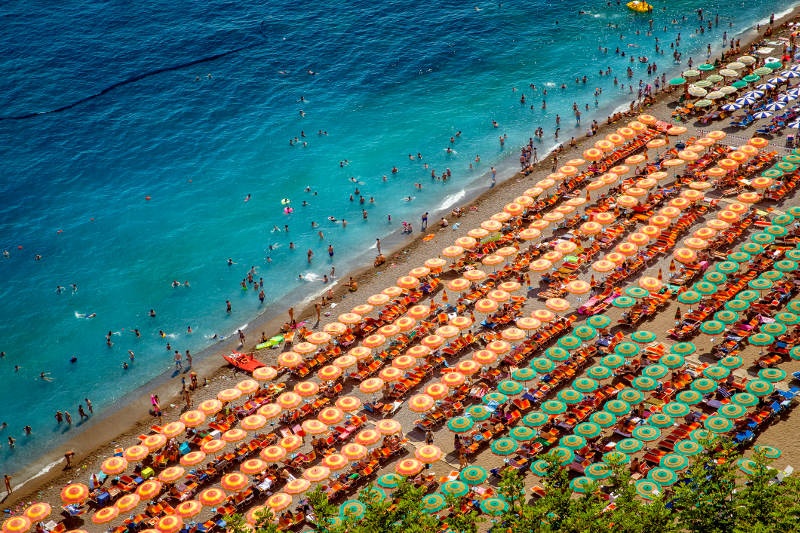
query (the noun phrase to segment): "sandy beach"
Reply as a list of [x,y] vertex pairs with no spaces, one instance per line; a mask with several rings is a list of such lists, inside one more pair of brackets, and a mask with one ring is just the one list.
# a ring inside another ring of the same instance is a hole
[[[322,320],[317,325],[313,304],[295,311],[295,318],[317,331],[370,296],[395,283],[396,279],[431,258],[440,256],[442,250],[495,213],[503,211],[503,207],[553,171],[553,157],[542,160],[529,175],[515,174],[477,196],[463,200],[463,214],[457,218],[446,215],[449,225],[439,229],[437,217],[432,215],[428,230],[408,236],[397,233],[382,242],[386,263],[373,268],[371,251],[365,254],[363,268],[359,271],[339,274],[339,282],[333,289],[333,302],[322,309]],[[137,442],[137,436],[148,433],[156,420],[149,415],[151,394],[159,394],[164,412],[164,422],[177,420],[184,408],[179,378],[165,376],[127,396],[120,402],[124,407],[95,416],[81,427],[81,432],[63,448],[74,452],[73,468],[66,469],[61,454],[54,454],[49,470],[22,484],[22,479],[13,479],[14,492],[3,500],[3,507],[18,511],[33,501],[48,501],[55,507],[60,504],[59,491],[71,481],[87,482],[91,473],[100,471],[100,465],[117,447],[128,447]],[[226,366],[220,356],[234,350],[251,351],[262,331],[269,337],[277,333],[288,318],[286,309],[269,310],[249,324],[247,344],[242,349],[237,339],[229,338],[196,355],[193,369],[207,383],[192,394],[193,405],[215,397],[220,390],[232,387],[246,376]],[[793,437],[800,428],[800,416],[793,414],[760,434],[757,443],[773,445],[784,451],[775,466],[800,465],[800,449]],[[590,149],[598,139],[633,120],[638,112],[611,124],[601,123],[598,134],[592,137],[578,136],[584,130],[575,128],[576,146],[564,148],[558,157],[558,166]],[[754,135],[758,122],[745,129],[729,130],[727,119],[703,125],[692,122],[682,123],[689,131],[679,138],[702,137],[702,132],[719,129],[732,133],[721,144],[738,146]],[[452,434],[444,425],[435,432],[435,442],[445,453],[443,460],[434,464],[432,469],[438,477],[458,469],[458,459],[454,452]],[[412,428],[419,416],[404,405],[391,417],[401,423],[409,442],[406,446],[410,451],[424,443],[424,434]],[[666,331],[673,327],[676,308],[685,306],[673,300],[653,319],[640,327],[658,334],[660,340],[666,340]],[[640,111],[669,122],[681,90],[659,92],[654,104]],[[751,366],[760,355],[758,348],[749,346],[740,353],[746,363],[734,372],[738,376],[755,376],[758,369]],[[667,274],[671,255],[663,255],[638,276],[657,276],[659,272]],[[503,460],[486,449],[473,462],[489,469],[503,466]],[[281,349],[257,351],[257,358],[269,365],[276,366]],[[543,300],[536,299],[535,291],[528,296],[522,310],[523,316],[543,307]],[[347,381],[341,394],[350,394],[368,402],[372,397],[361,393],[352,381]],[[788,33],[785,23],[799,19],[796,10],[774,24],[783,28],[769,39]],[[777,135],[768,148],[785,154],[785,139]],[[752,42],[762,38],[754,31],[742,38],[742,55]],[[705,335],[694,339],[702,355],[712,347]],[[800,369],[800,361],[788,361],[779,366],[789,374]],[[89,531],[105,531],[106,527],[93,525],[88,514],[83,527]],[[359,290],[350,293],[344,283],[351,276],[358,282]],[[613,324],[622,316],[622,309],[611,308],[607,313]],[[697,363],[714,363],[713,358],[703,355],[686,358]],[[797,203],[796,194],[774,208],[784,209]],[[42,471],[43,465],[30,465],[23,478]],[[567,298],[575,309],[586,299],[572,295]],[[296,380],[286,374],[277,381],[293,384]],[[555,233],[549,228],[543,232],[541,240],[549,239]],[[537,481],[530,473],[525,486],[530,487]],[[389,463],[381,473],[394,471],[394,463]],[[606,189],[591,192],[592,199],[603,193]],[[565,128],[564,138],[569,139],[572,129]],[[787,388],[787,382],[778,382],[778,387]],[[441,292],[433,297],[440,302]]]

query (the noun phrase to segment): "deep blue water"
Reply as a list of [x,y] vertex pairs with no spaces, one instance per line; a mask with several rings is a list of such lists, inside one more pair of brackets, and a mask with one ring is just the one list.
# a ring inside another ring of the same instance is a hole
[[[506,176],[515,165],[517,150],[539,125],[546,129],[540,156],[552,147],[556,113],[569,118],[572,102],[591,105],[580,129],[564,117],[560,140],[582,133],[592,118],[602,119],[632,96],[596,73],[610,65],[623,84],[630,54],[654,57],[653,36],[646,35],[649,17],[595,0],[580,4],[544,1],[492,3],[386,1],[378,2],[249,3],[212,0],[194,3],[139,2],[135,4],[81,0],[54,5],[40,0],[5,3],[0,18],[5,31],[0,34],[0,117],[31,117],[0,121],[0,247],[11,255],[0,260],[0,349],[7,354],[0,360],[2,420],[10,425],[0,437],[0,471],[18,472],[71,432],[57,428],[52,413],[67,408],[77,420],[77,404],[89,394],[97,411],[111,407],[119,397],[172,368],[166,341],[175,349],[200,351],[214,334],[228,335],[263,311],[283,313],[287,305],[280,297],[302,286],[310,296],[324,289],[319,278],[335,265],[339,274],[368,260],[373,240],[397,229],[403,219],[417,224],[421,212],[455,204],[467,191],[488,187],[486,173],[493,164]],[[722,30],[734,34],[788,6],[776,0],[695,2],[680,0],[656,5],[654,31],[664,47],[682,32],[681,52],[699,64],[707,44],[720,48]],[[252,265],[265,280],[266,303],[260,306],[255,292],[238,287]],[[695,8],[702,6],[708,17],[720,12],[720,26],[697,36]],[[678,70],[668,54],[655,59],[661,72]],[[454,176],[446,183],[430,180],[431,169],[440,175],[447,167]],[[128,349],[136,352],[135,364],[123,371]],[[646,77],[645,65],[636,62],[634,81]],[[367,202],[348,200],[356,185]],[[290,198],[294,213],[284,214],[281,199]],[[462,131],[449,155],[445,150],[456,131]],[[348,227],[328,222],[328,216],[347,219]],[[541,110],[542,89],[548,88],[547,110]],[[18,439],[14,450],[5,445],[8,434]],[[172,280],[189,281],[191,287],[171,287]],[[604,91],[596,106],[592,95],[597,86]],[[21,435],[25,423],[34,427],[31,437]],[[316,254],[310,266],[305,259],[308,248]],[[334,261],[328,259],[327,245],[335,246]],[[105,335],[111,330],[113,347],[106,346]],[[288,224],[290,233],[270,231]],[[482,163],[469,168],[478,153]],[[587,74],[586,85],[573,80]],[[38,379],[46,371],[54,381]]]

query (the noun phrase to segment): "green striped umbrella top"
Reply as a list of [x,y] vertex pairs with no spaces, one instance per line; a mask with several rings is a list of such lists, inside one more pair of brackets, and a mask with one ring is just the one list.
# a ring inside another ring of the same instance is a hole
[[470,430],[473,426],[474,422],[471,418],[464,416],[459,416],[449,419],[447,424],[449,429],[454,432],[459,433],[465,432]]
[[581,346],[583,341],[578,337],[574,335],[567,335],[558,339],[558,346],[564,349],[569,350],[577,349]]
[[[757,300],[760,296],[756,290],[743,290],[736,295],[736,299],[739,299],[750,302]],[[750,282],[755,281],[754,279]]]
[[656,379],[660,379],[669,373],[669,369],[665,365],[661,364],[652,364],[645,367],[642,371],[643,375]]
[[366,511],[367,506],[362,502],[358,500],[349,500],[340,505],[340,517],[352,517],[358,519],[362,518]]
[[635,438],[626,438],[619,441],[616,446],[615,449],[624,453],[629,454],[634,453],[642,449],[643,445],[643,442]]
[[754,406],[754,405],[758,404],[759,400],[757,396],[745,392],[737,393],[732,396],[732,401],[746,407]]
[[628,296],[618,296],[613,300],[612,305],[619,308],[627,308],[631,307],[636,303],[635,299]]
[[545,400],[541,405],[541,410],[548,414],[559,414],[565,412],[567,408],[567,404],[562,401],[558,400]]
[[[795,262],[800,261],[800,249],[795,249],[789,250],[784,253],[784,258],[788,260],[797,261]],[[799,208],[800,210],[800,206],[796,206]]]
[[778,336],[782,335],[787,332],[787,327],[783,324],[779,322],[774,322],[762,324],[759,328],[761,332],[774,336]]
[[786,378],[787,374],[785,370],[777,368],[762,368],[758,373],[759,378],[766,381],[772,382],[776,382],[781,381]]
[[595,328],[605,328],[610,324],[611,320],[610,318],[604,315],[594,315],[589,317],[586,322],[591,326]]
[[785,259],[778,261],[774,264],[774,268],[779,271],[784,272],[792,272],[798,269],[798,262],[794,260],[788,259]]
[[757,346],[767,346],[773,344],[775,340],[773,336],[765,333],[756,333],[748,337],[748,341],[750,345]]
[[531,465],[530,470],[535,474],[542,477],[547,476],[549,472],[550,464],[546,460],[540,459],[532,462]]
[[733,428],[733,424],[731,420],[718,415],[714,415],[705,419],[704,423],[704,427],[709,430],[715,433],[725,433],[729,431]]
[[670,416],[665,413],[652,413],[647,419],[647,423],[652,426],[658,428],[664,428],[672,426],[674,423],[673,417]]
[[620,451],[615,450],[608,452],[602,455],[602,461],[608,464],[626,464],[630,461],[630,457],[626,454]]
[[670,469],[674,471],[678,471],[683,469],[688,466],[688,460],[685,456],[675,453],[668,453],[661,457],[659,464],[661,467]]
[[[553,361],[563,361],[569,358],[569,352],[563,347],[559,346],[555,346],[549,348],[545,350],[545,356],[549,359]],[[581,343],[579,341],[578,345],[579,347]]]
[[726,274],[720,271],[714,270],[706,272],[703,278],[706,282],[718,285],[726,282],[728,278]]
[[648,290],[641,288],[642,287],[631,286],[624,291],[627,296],[638,299],[646,298],[650,294]]
[[584,395],[580,392],[571,388],[567,388],[563,389],[557,393],[557,398],[563,402],[570,404],[575,404],[579,403],[584,400]]
[[619,368],[625,364],[625,360],[623,356],[613,353],[615,354],[610,354],[603,357],[600,362],[603,366],[613,369]]
[[633,429],[631,435],[636,438],[642,441],[653,441],[658,439],[661,435],[661,431],[657,428],[651,426],[645,425],[640,425]]
[[640,403],[644,401],[645,397],[644,393],[634,388],[629,387],[621,390],[617,395],[617,399],[624,401],[633,405]]
[[[671,369],[679,368],[684,365],[685,361],[683,353],[670,353],[664,355],[659,359],[659,363]],[[688,353],[694,353],[695,348],[693,343],[680,343],[673,346],[672,348],[682,350],[686,347],[682,346],[678,346],[684,344],[691,345],[691,349]]]
[[587,369],[587,375],[594,379],[606,379],[612,376],[613,372],[610,368],[602,365],[595,365]]
[[539,427],[545,424],[549,421],[549,415],[538,411],[534,411],[527,414],[523,417],[522,421],[526,426],[531,427]]
[[741,246],[741,250],[749,254],[758,254],[763,252],[763,246],[755,242],[750,241],[746,243]]
[[726,275],[731,274],[737,272],[739,268],[738,263],[731,261],[724,261],[719,263],[715,266],[716,270],[721,273]]
[[572,462],[574,458],[574,453],[571,449],[561,446],[557,446],[552,448],[550,452],[556,459],[558,463],[562,465],[566,465]]
[[696,291],[692,290],[688,290],[679,294],[677,298],[679,302],[687,304],[691,304],[699,302],[702,298],[702,295]]
[[[794,222],[796,217],[788,213],[784,213],[773,218],[772,221],[773,225],[786,226]],[[797,157],[799,156],[794,156]]]
[[604,428],[609,427],[613,425],[617,422],[617,417],[614,413],[607,411],[598,411],[590,415],[590,421]]
[[613,414],[619,416],[627,414],[631,411],[631,405],[622,400],[614,399],[606,402],[604,408],[604,410]]
[[739,320],[739,315],[734,311],[724,309],[714,314],[714,319],[724,324],[731,324]]
[[775,236],[765,232],[762,232],[754,234],[750,237],[751,242],[756,243],[761,245],[773,243],[775,239]]
[[772,446],[766,445],[756,445],[754,448],[755,452],[763,454],[766,458],[773,459],[777,459],[782,455],[782,451],[778,448]]
[[662,486],[666,486],[674,484],[677,480],[677,474],[673,470],[662,467],[656,467],[648,471],[647,478],[654,482],[658,483]]
[[718,364],[726,368],[731,369],[735,369],[741,367],[743,363],[742,357],[734,355],[728,355],[719,360]]
[[673,450],[678,453],[685,456],[692,456],[702,452],[703,448],[700,444],[694,441],[686,439],[676,442],[673,447]]
[[788,311],[795,313],[800,313],[800,299],[796,299],[791,301],[786,305]]
[[689,389],[679,392],[676,396],[676,400],[685,403],[689,405],[693,405],[699,403],[703,398],[702,394],[694,390]]
[[581,377],[574,380],[572,386],[575,390],[586,393],[587,392],[591,392],[595,390],[599,387],[599,383],[595,380],[590,378]]
[[587,324],[583,324],[573,328],[573,335],[585,341],[595,338],[598,334],[596,329],[592,327]]
[[537,357],[530,361],[529,366],[533,369],[538,373],[545,374],[551,371],[555,368],[555,363],[551,360],[544,357]]
[[730,373],[730,369],[720,365],[710,365],[703,370],[703,375],[708,378],[713,379],[718,381],[726,378]]
[[483,467],[475,465],[470,465],[463,469],[459,474],[459,478],[464,482],[471,485],[477,485],[483,483],[489,475]]
[[604,479],[610,476],[613,472],[609,465],[605,463],[593,463],[584,468],[584,474],[588,477],[592,479]]
[[698,378],[693,380],[690,386],[694,390],[703,394],[715,391],[718,387],[718,384],[714,381],[710,379],[706,378]]
[[737,403],[732,402],[723,405],[717,410],[717,414],[722,417],[732,419],[736,419],[741,417],[745,415],[747,411],[745,407]]
[[422,510],[427,513],[435,513],[443,509],[447,504],[445,497],[439,493],[431,493],[433,494],[428,494],[422,497],[421,501],[422,503]]
[[398,487],[401,480],[403,479],[402,476],[392,472],[381,476],[377,480],[377,484],[382,487],[389,488],[394,488]]
[[[773,283],[771,280],[761,277],[749,281],[748,286],[755,291],[767,290],[773,287]],[[741,298],[741,292],[740,295]]]
[[791,312],[784,311],[778,313],[774,315],[774,319],[779,322],[783,324],[790,325],[795,325],[800,321],[800,317],[796,314]]
[[512,372],[512,377],[514,380],[524,382],[532,380],[536,378],[537,374],[533,369],[524,367],[516,370]]
[[483,405],[474,405],[467,408],[465,412],[471,418],[476,421],[482,421],[487,419],[491,417],[492,413],[493,412]]
[[492,497],[481,500],[480,507],[485,514],[493,516],[498,516],[504,513],[508,508],[508,503],[503,499],[495,497]]
[[468,493],[470,489],[468,485],[464,482],[460,480],[451,480],[442,484],[440,488],[441,492],[446,495],[450,495],[457,498],[464,496]]
[[569,486],[572,491],[578,493],[586,493],[591,491],[596,486],[596,482],[588,477],[584,476],[580,476],[571,480]]
[[700,428],[694,430],[690,432],[690,439],[699,442],[707,441],[716,439],[716,435],[708,430],[704,428]]
[[574,427],[574,432],[575,434],[585,438],[592,438],[596,437],[601,434],[602,428],[598,424],[591,422],[581,422]]
[[503,456],[508,455],[517,451],[519,445],[517,441],[511,438],[499,438],[501,439],[496,439],[491,442],[490,447],[493,453]]
[[736,263],[742,263],[750,261],[752,257],[751,254],[743,251],[737,251],[728,255],[727,258],[730,261]]
[[617,344],[614,349],[615,353],[625,357],[632,357],[638,354],[640,350],[639,346],[631,342],[624,341]]
[[750,307],[750,303],[748,301],[739,299],[733,299],[725,302],[724,307],[729,310],[738,312],[746,310]]
[[635,486],[636,491],[638,495],[645,499],[650,500],[657,498],[659,496],[661,489],[660,485],[648,479],[644,479],[636,481]]
[[790,350],[789,354],[792,360],[800,360],[800,346],[795,346]]
[[654,379],[643,375],[635,377],[632,381],[632,386],[637,389],[644,391],[650,391],[655,389],[659,386],[659,382]]
[[634,341],[640,343],[649,343],[654,341],[658,336],[653,332],[645,330],[638,330],[630,335],[630,338]]
[[701,281],[694,284],[693,290],[703,295],[710,295],[716,293],[718,289],[717,285],[714,284],[707,281]]
[[690,408],[688,404],[678,401],[672,401],[662,406],[662,412],[670,416],[675,417],[681,417],[685,416],[690,412]]
[[572,434],[563,436],[559,441],[559,445],[569,449],[576,450],[583,448],[586,444],[586,440],[583,436]]
[[709,320],[702,323],[699,329],[704,333],[711,335],[716,335],[720,334],[724,332],[726,328],[725,324],[719,321],[715,320]]
[[494,402],[499,403],[497,404],[502,404],[508,401],[508,396],[500,392],[495,391],[485,394],[482,398],[482,403],[487,404]]
[[774,224],[765,228],[764,232],[777,237],[784,236],[789,232],[784,226]]
[[502,380],[497,386],[497,390],[502,393],[508,395],[516,395],[522,392],[524,389],[523,385],[520,382],[512,380]]

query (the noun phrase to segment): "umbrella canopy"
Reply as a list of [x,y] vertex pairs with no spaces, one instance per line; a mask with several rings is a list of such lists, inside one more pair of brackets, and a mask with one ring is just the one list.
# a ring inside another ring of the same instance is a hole
[[653,441],[658,439],[661,435],[661,431],[657,428],[646,425],[637,426],[631,433],[632,437],[641,441]]
[[515,452],[520,447],[517,441],[511,438],[501,438],[492,441],[490,447],[493,453],[503,456],[508,455]]
[[693,405],[698,403],[703,400],[703,396],[700,392],[693,390],[685,390],[680,392],[676,396],[676,401],[678,401],[689,405]]
[[597,411],[590,416],[590,422],[594,423],[604,428],[610,427],[614,425],[617,421],[617,415],[611,412],[607,411]]
[[673,450],[678,453],[685,456],[691,456],[695,455],[699,453],[703,450],[702,446],[696,442],[692,440],[682,440],[675,443],[673,447]]
[[581,422],[574,427],[574,431],[575,435],[585,438],[594,438],[600,435],[602,431],[600,425],[593,422]]

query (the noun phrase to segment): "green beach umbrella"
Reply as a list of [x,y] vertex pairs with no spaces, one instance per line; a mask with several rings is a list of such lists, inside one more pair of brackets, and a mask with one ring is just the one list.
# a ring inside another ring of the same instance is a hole
[[800,300],[796,299],[797,300],[793,300],[786,305],[788,311],[795,313],[800,313]]
[[342,518],[350,517],[358,520],[359,519],[363,518],[367,508],[366,504],[358,500],[351,499],[341,504],[339,513]]
[[749,254],[758,254],[763,252],[764,248],[760,244],[753,242],[749,242],[741,245],[741,250]]
[[759,400],[757,396],[745,392],[737,393],[732,396],[731,401],[743,406],[748,407],[758,404]]
[[497,390],[502,393],[506,395],[516,395],[522,392],[524,389],[523,385],[520,382],[512,380],[502,380],[497,386]]
[[[773,225],[786,226],[794,222],[796,217],[788,213],[784,213],[773,218],[772,221]],[[792,155],[791,157],[800,159],[800,156]],[[800,161],[790,161],[796,163]]]
[[494,402],[498,404],[502,404],[508,401],[508,396],[500,392],[494,391],[483,396],[482,401],[485,404],[493,403]]
[[679,401],[689,405],[693,405],[699,403],[703,398],[702,394],[694,390],[686,390],[679,392],[676,396],[676,401]]
[[609,368],[614,369],[618,368],[624,365],[625,363],[624,357],[615,353],[604,356],[600,361],[601,365],[605,366]]
[[578,391],[570,388],[561,390],[557,394],[557,399],[567,404],[575,404],[579,403],[584,399],[584,395]]
[[701,281],[694,284],[693,290],[703,295],[710,295],[716,293],[718,289],[717,285],[706,281]]
[[587,369],[587,375],[594,379],[605,379],[611,377],[613,373],[611,369],[605,366],[601,365],[595,365]]
[[639,346],[631,342],[624,341],[617,344],[614,349],[615,353],[624,357],[632,357],[638,354],[640,350]]
[[512,378],[517,381],[526,382],[532,380],[536,378],[537,374],[533,369],[529,368],[520,368],[512,372]]
[[532,462],[530,469],[533,473],[541,477],[547,476],[549,471],[550,465],[546,460],[540,459]]
[[648,290],[636,286],[632,286],[624,290],[626,295],[633,298],[638,299],[646,298],[650,294]]
[[591,326],[595,328],[605,328],[610,324],[611,320],[610,318],[604,315],[594,315],[589,317],[586,322]]
[[450,430],[456,433],[461,433],[469,431],[473,427],[474,423],[473,419],[465,416],[458,416],[453,418],[449,419],[447,425]]
[[773,344],[775,340],[772,335],[764,333],[756,333],[748,337],[748,341],[750,345],[757,346],[767,346]]
[[615,449],[622,452],[627,454],[631,454],[641,450],[643,446],[643,442],[635,438],[626,438],[619,441],[616,446]]
[[590,378],[581,377],[574,380],[572,386],[576,390],[583,393],[591,392],[595,390],[599,387],[599,383],[595,380]]
[[733,424],[730,419],[718,415],[714,415],[707,418],[704,422],[704,427],[709,430],[716,433],[725,433],[729,431],[733,428]]
[[745,407],[736,403],[731,402],[723,405],[717,410],[717,414],[725,418],[732,419],[736,419],[741,417],[745,415],[747,411]]
[[499,516],[508,510],[508,503],[503,499],[495,497],[490,497],[480,501],[480,507],[483,512],[484,513],[491,516]]
[[557,446],[552,448],[550,452],[555,457],[557,462],[562,465],[566,465],[571,463],[574,459],[574,453],[571,449],[561,446]]
[[660,467],[669,469],[675,471],[680,471],[688,466],[688,460],[685,456],[675,453],[668,453],[661,457],[659,464]]
[[441,485],[440,490],[444,495],[450,495],[454,497],[459,498],[466,495],[470,490],[469,486],[464,482],[460,480],[453,480],[445,482]]
[[782,161],[775,164],[774,167],[775,168],[779,169],[785,172],[793,172],[797,169],[797,165],[788,162]]
[[588,325],[584,324],[578,326],[574,328],[572,334],[576,337],[584,341],[587,341],[595,338],[598,334],[596,329]]
[[574,427],[574,434],[586,438],[594,438],[598,436],[602,432],[602,428],[598,424],[591,422],[581,422]]
[[676,78],[671,78],[668,83],[673,86],[678,86],[682,85],[686,83],[686,79],[682,77],[674,77]]
[[800,261],[800,249],[791,249],[793,250],[789,250],[784,253],[784,257],[785,259],[795,261],[795,262]]
[[787,375],[786,371],[778,368],[764,368],[759,371],[758,375],[760,379],[771,382],[777,382],[785,379]]
[[680,354],[673,353],[669,353],[664,355],[659,359],[659,363],[665,366],[670,369],[678,368],[683,366],[685,362],[684,356]]
[[651,426],[645,425],[640,425],[633,429],[631,433],[632,437],[633,437],[642,441],[653,441],[658,439],[661,435],[661,431],[657,428]]
[[508,435],[515,440],[522,442],[531,440],[536,437],[537,433],[532,429],[528,427],[524,426],[518,426],[511,429]]
[[714,319],[722,323],[727,325],[735,322],[739,319],[739,315],[734,311],[724,309],[714,314]]
[[630,461],[630,457],[626,454],[620,451],[615,450],[602,454],[602,461],[608,464],[626,464]]
[[529,413],[523,417],[522,421],[526,426],[531,427],[539,427],[545,424],[549,421],[549,416],[541,412],[535,411]]
[[562,401],[556,400],[545,400],[541,405],[541,411],[545,413],[554,415],[562,413],[566,411],[567,407],[566,403]]
[[716,285],[718,285],[726,282],[728,278],[726,274],[720,271],[715,270],[713,271],[709,271],[705,274],[703,279],[707,282]]
[[465,413],[475,421],[482,421],[487,419],[491,417],[492,413],[486,406],[482,405],[473,405],[466,409]]
[[[736,299],[740,299],[749,302],[751,302],[759,299],[760,296],[759,293],[754,290],[743,290],[736,295]],[[755,280],[751,280],[751,282],[753,281]]]
[[393,489],[398,487],[400,482],[403,478],[399,475],[395,473],[388,473],[381,476],[377,479],[377,484],[382,487],[387,488]]
[[728,355],[719,360],[718,364],[726,368],[731,369],[735,369],[741,367],[743,363],[742,357],[734,355]]
[[674,423],[673,417],[672,417],[665,413],[652,413],[647,419],[648,424],[654,427],[659,428],[664,428],[672,426]]
[[715,267],[717,271],[725,275],[731,274],[737,272],[739,267],[738,263],[731,261],[725,261],[718,263]]
[[571,480],[569,486],[572,491],[578,493],[586,493],[591,491],[596,485],[595,481],[585,476],[580,476]]
[[786,228],[782,226],[773,224],[765,228],[764,232],[771,235],[778,237],[785,236],[788,232]]
[[497,455],[504,456],[509,455],[517,451],[519,445],[517,441],[511,438],[500,438],[492,441],[490,447],[493,453]]
[[638,376],[632,380],[632,386],[637,389],[643,391],[650,391],[655,389],[659,386],[659,382],[654,379],[647,376]]
[[690,440],[682,440],[675,443],[673,450],[678,453],[687,457],[695,455],[701,452],[703,448],[697,442]]
[[784,259],[779,261],[774,264],[774,268],[779,271],[784,272],[792,272],[798,269],[798,261],[788,259]]
[[764,457],[771,459],[777,459],[781,457],[782,451],[778,448],[772,446],[766,445],[756,445],[754,448],[755,451],[764,455]]
[[790,153],[790,154],[783,156],[782,160],[785,161],[796,164],[800,163],[800,155],[794,154],[795,153]]
[[679,294],[677,298],[679,302],[686,304],[693,304],[698,302],[702,299],[702,295],[696,291],[692,290],[688,290]]
[[656,483],[651,480],[646,479],[636,481],[635,486],[637,494],[644,499],[651,500],[656,499],[660,495],[661,487]]
[[783,63],[780,61],[770,61],[765,63],[764,67],[768,68],[772,70],[779,69],[783,67]]
[[716,439],[716,435],[712,432],[704,428],[699,428],[691,431],[689,435],[691,440],[699,443],[705,441],[713,440]]
[[724,332],[726,328],[725,324],[716,320],[709,320],[702,323],[699,329],[704,333],[711,335],[716,335],[720,334]]
[[699,70],[691,69],[691,68],[683,72],[684,77],[690,78],[691,77],[697,77],[701,75],[701,73]]
[[677,474],[673,470],[661,467],[656,467],[648,471],[647,479],[657,483],[662,486],[666,486],[674,484],[677,480]]
[[750,239],[753,243],[756,243],[761,245],[773,243],[776,238],[768,233],[760,232],[762,233],[757,233],[751,236]]
[[746,474],[751,475],[755,475],[759,468],[758,464],[754,461],[750,459],[746,458],[741,458],[737,460],[737,466],[740,470]]
[[714,65],[709,63],[705,63],[697,66],[697,70],[699,70],[705,72],[711,71],[715,69]]
[[598,425],[603,428],[612,427],[617,421],[617,415],[611,412],[607,411],[598,411],[590,415],[590,422]]
[[558,346],[564,349],[569,350],[577,349],[581,346],[583,341],[578,337],[574,335],[567,335],[558,339]]
[[[800,216],[800,206],[792,206],[787,210],[789,214],[790,214],[794,216]],[[796,155],[800,155],[800,149],[795,149],[791,152]]]
[[654,341],[658,336],[653,332],[645,330],[638,330],[630,335],[630,338],[634,341],[640,343],[649,343]]
[[482,483],[487,479],[488,473],[483,467],[475,465],[470,465],[460,471],[459,477],[462,481],[470,485],[478,485]]
[[636,303],[635,299],[628,296],[619,296],[613,300],[612,305],[619,308],[627,308],[631,307]]
[[669,373],[669,369],[665,365],[661,364],[652,364],[647,366],[642,370],[642,374],[655,379],[659,379],[663,377]]
[[[752,75],[757,76],[766,76],[772,73],[773,69],[766,67],[759,67],[754,70]],[[747,77],[749,76],[744,76]]]
[[368,504],[376,504],[381,502],[386,499],[386,493],[382,489],[372,486],[368,486],[360,491],[359,495],[361,500]]
[[732,81],[731,86],[737,89],[741,89],[746,87],[748,86],[747,82],[741,81],[742,80],[737,80],[733,82]]
[[714,381],[710,379],[706,378],[698,378],[693,380],[690,386],[694,390],[702,394],[705,394],[716,391],[719,385]]
[[750,261],[752,258],[751,254],[741,250],[732,253],[727,256],[728,261],[736,263],[742,263]]
[[713,379],[717,381],[724,379],[731,373],[730,369],[720,365],[713,365],[706,367],[703,371],[703,375],[708,378]]
[[629,387],[622,390],[618,393],[617,398],[628,403],[632,405],[640,403],[644,400],[645,396],[643,392],[634,388]]
[[[555,347],[551,347],[545,350],[545,356],[550,360],[559,362],[568,359],[570,355],[566,348],[558,346]],[[576,337],[571,337],[574,339]],[[580,346],[580,343],[577,345]]]
[[782,177],[784,173],[784,172],[779,169],[772,168],[762,172],[761,176],[773,179],[778,179]]
[[443,509],[447,504],[445,497],[439,493],[434,493],[423,496],[421,501],[423,511],[427,513],[435,513]]
[[694,105],[696,107],[708,107],[712,105],[713,105],[713,101],[709,99],[705,98],[707,99],[701,99],[696,101]]
[[604,479],[610,476],[613,472],[611,468],[607,464],[603,463],[593,463],[584,468],[584,474],[589,478],[597,480]]
[[770,323],[765,323],[760,326],[760,332],[768,334],[774,336],[778,336],[782,335],[787,332],[787,327],[783,324],[779,322],[774,322]]
[[586,444],[586,439],[582,436],[573,434],[571,435],[566,435],[560,438],[558,445],[572,450],[577,450],[583,448]]
[[747,301],[739,299],[727,300],[724,305],[725,309],[733,311],[738,312],[746,310],[750,307],[750,303]]
[[555,368],[555,364],[552,360],[542,357],[537,357],[532,360],[529,365],[534,370],[538,373],[545,374],[551,371]]
[[[692,355],[696,351],[696,347],[693,343],[689,342],[679,342],[670,347],[670,353],[682,356]],[[671,368],[674,368],[666,362],[661,361],[662,363]]]
[[662,412],[670,416],[675,417],[681,417],[685,416],[690,412],[690,408],[688,404],[678,401],[672,401],[662,406]]
[[792,360],[800,360],[800,346],[795,346],[790,350],[789,354]]
[[631,410],[631,405],[622,400],[614,399],[606,402],[604,406],[604,410],[617,416],[627,415]]
[[757,278],[748,282],[748,286],[752,289],[758,291],[772,289],[773,283],[771,280],[763,278]]
[[783,311],[775,314],[774,319],[779,322],[786,325],[794,325],[800,322],[800,318],[797,314],[790,312]]
[[743,77],[742,76],[742,81],[749,82],[747,83],[752,83],[760,80],[762,78],[758,75],[754,74],[750,74]]

